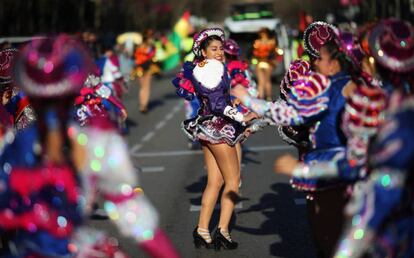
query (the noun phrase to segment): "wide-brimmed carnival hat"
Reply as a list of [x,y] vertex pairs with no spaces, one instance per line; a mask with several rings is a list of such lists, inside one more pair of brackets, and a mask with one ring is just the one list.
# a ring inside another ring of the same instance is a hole
[[234,56],[238,56],[240,53],[240,48],[236,41],[235,41],[232,39],[226,39],[224,43],[224,52],[230,55]]
[[17,49],[11,48],[7,49],[5,49],[0,51],[0,87],[3,85],[9,84],[13,81],[12,80],[13,62],[18,52]]
[[369,45],[370,53],[379,64],[390,71],[398,73],[405,73],[414,71],[414,30],[413,26],[406,22],[391,18],[386,20],[380,21],[371,31],[369,35]]
[[360,45],[356,36],[349,32],[340,31],[339,29],[332,25],[324,22],[319,21],[311,24],[307,28],[304,33],[304,45],[307,52],[312,56],[316,58],[320,58],[320,48],[328,42],[334,42],[337,46],[339,50],[345,54],[345,55],[352,63],[355,67],[360,68],[362,60],[365,54]]
[[78,94],[92,68],[93,62],[89,53],[79,42],[66,35],[60,35],[56,37],[37,39],[32,41],[23,47],[16,59],[14,70],[14,77],[16,82],[25,92],[29,96],[39,98],[56,98]]
[[195,56],[199,57],[202,55],[200,47],[203,41],[205,40],[209,37],[214,35],[220,37],[220,38],[224,43],[224,32],[222,29],[218,28],[209,28],[204,30],[203,30],[194,36],[194,42],[192,48],[192,50],[195,55]]
[[307,52],[312,56],[316,58],[320,58],[320,50],[323,45],[330,41],[334,40],[338,33],[338,29],[334,26],[325,22],[318,21],[310,24],[305,30],[303,38],[304,42],[304,46]]

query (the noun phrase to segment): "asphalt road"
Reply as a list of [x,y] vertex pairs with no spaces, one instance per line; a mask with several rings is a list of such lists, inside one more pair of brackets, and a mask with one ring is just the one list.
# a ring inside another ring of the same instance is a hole
[[[203,164],[203,157],[200,150],[188,150],[187,140],[179,128],[184,116],[183,100],[177,97],[171,84],[171,73],[153,81],[149,114],[140,114],[138,110],[138,83],[132,81],[129,92],[123,99],[129,114],[128,122],[130,131],[126,137],[135,166],[141,168],[140,181],[145,193],[159,212],[161,219],[160,227],[166,232],[182,256],[187,258],[198,257],[268,257],[315,258],[306,216],[306,203],[303,195],[292,190],[286,177],[274,174],[272,170],[274,160],[277,156],[287,152],[295,154],[295,150],[282,141],[274,128],[268,128],[252,136],[246,141],[242,169],[242,186],[241,191],[242,201],[237,205],[232,225],[232,238],[240,243],[238,250],[217,252],[213,250],[195,249],[192,242],[192,232],[197,223],[202,191],[206,181],[206,174]],[[110,234],[118,237],[122,247],[133,258],[146,257],[143,252],[138,250],[132,240],[120,237],[115,227],[107,220],[90,220],[92,226],[105,230]],[[218,213],[215,211],[210,230],[215,228],[218,218]]]

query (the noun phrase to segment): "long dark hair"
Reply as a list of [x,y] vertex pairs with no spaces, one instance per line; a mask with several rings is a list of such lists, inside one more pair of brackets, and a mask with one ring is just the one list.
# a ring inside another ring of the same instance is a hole
[[333,40],[329,41],[323,45],[323,47],[328,53],[331,60],[336,60],[338,61],[341,68],[341,71],[343,71],[349,74],[354,82],[357,82],[361,80],[361,77],[362,71],[361,67],[356,65],[351,59],[338,45],[338,43]]
[[57,129],[62,137],[63,142],[62,151],[64,154],[65,159],[65,163],[73,168],[73,162],[71,158],[70,151],[72,149],[72,145],[68,135],[68,131],[72,115],[72,111],[71,108],[73,107],[74,97],[70,96],[71,97],[64,97],[57,99],[30,98],[30,102],[33,108],[36,112],[37,121],[37,125],[39,132],[39,142],[42,149],[42,153],[39,153],[37,158],[40,163],[42,161],[43,151],[46,149],[46,141],[47,135],[51,129],[49,124],[50,122],[47,113],[53,111],[56,115],[55,120]]
[[323,45],[323,47],[328,53],[331,60],[337,60],[339,63],[341,67],[341,71],[344,71],[350,74],[354,73],[355,68],[354,68],[352,63],[347,55],[342,51],[340,49],[335,41],[330,41]]

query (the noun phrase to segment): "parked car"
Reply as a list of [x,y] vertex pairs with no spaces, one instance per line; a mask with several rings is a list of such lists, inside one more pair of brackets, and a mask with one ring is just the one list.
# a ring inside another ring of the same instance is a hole
[[283,74],[288,67],[291,61],[290,49],[287,31],[285,26],[279,18],[275,17],[273,3],[266,2],[264,3],[251,3],[235,4],[230,7],[230,15],[224,20],[224,28],[228,36],[238,42],[243,51],[243,57],[247,59],[251,60],[252,44],[255,39],[256,39],[258,31],[262,28],[268,28],[274,35],[278,44],[277,54],[279,55],[277,58],[278,64],[272,75],[277,76]]

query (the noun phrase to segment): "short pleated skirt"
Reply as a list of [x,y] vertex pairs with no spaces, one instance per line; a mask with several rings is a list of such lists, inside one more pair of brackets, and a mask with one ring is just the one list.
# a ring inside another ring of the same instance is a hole
[[188,138],[192,141],[197,141],[204,142],[212,144],[220,144],[225,143],[233,147],[237,143],[245,141],[247,137],[244,132],[250,127],[244,126],[238,122],[224,117],[212,115],[203,116],[199,115],[194,118],[183,121],[181,125],[182,129]]

